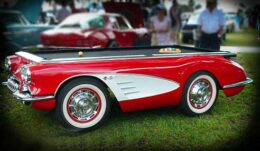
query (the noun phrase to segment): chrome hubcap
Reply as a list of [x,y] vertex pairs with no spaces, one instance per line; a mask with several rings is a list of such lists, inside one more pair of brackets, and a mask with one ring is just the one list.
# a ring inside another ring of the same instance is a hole
[[68,108],[69,112],[72,116],[72,117],[77,119],[75,120],[80,120],[80,121],[84,120],[89,120],[95,116],[98,112],[98,109],[100,105],[100,102],[98,96],[93,92],[89,90],[79,90],[71,96],[69,101]]
[[199,80],[195,82],[192,86],[190,90],[189,98],[192,105],[194,107],[199,109],[205,107],[209,102],[211,98],[212,94],[212,89],[211,85],[209,81],[202,79],[204,80]]

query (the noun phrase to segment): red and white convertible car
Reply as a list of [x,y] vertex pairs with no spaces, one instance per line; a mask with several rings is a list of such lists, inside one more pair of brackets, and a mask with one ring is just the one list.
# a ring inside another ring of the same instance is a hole
[[41,40],[43,45],[46,46],[72,47],[87,47],[100,46],[104,48],[109,47],[127,47],[146,44],[149,44],[150,40],[148,30],[144,28],[133,28],[125,17],[119,14],[111,13],[105,13],[101,14],[97,13],[79,13],[70,16],[67,18],[60,24],[56,28],[43,32],[41,35]]
[[[42,50],[32,53],[24,51],[18,52],[14,55],[7,57],[5,65],[9,73],[7,82],[2,83],[10,89],[17,100],[31,105],[33,108],[45,110],[54,110],[57,117],[65,127],[76,131],[95,128],[104,122],[108,118],[110,111],[110,105],[112,100],[117,100],[121,108],[124,112],[169,106],[178,105],[182,108],[184,112],[190,115],[199,115],[208,112],[213,106],[216,101],[219,90],[223,90],[226,96],[232,96],[238,94],[243,90],[245,85],[253,81],[246,76],[244,69],[230,58],[237,55],[224,51],[212,51],[201,49],[177,46],[171,46],[170,50],[163,47],[123,48],[104,49],[100,48],[96,49],[74,49]],[[111,99],[110,95],[112,92],[116,99]]]

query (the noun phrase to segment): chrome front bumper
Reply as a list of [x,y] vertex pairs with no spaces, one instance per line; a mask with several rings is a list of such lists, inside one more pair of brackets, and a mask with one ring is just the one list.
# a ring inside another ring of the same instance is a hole
[[13,84],[15,83],[11,80],[9,78],[7,82],[3,82],[2,85],[4,85],[8,87],[8,89],[12,91],[13,98],[14,96],[18,101],[25,102],[31,102],[45,100],[53,99],[56,97],[52,96],[48,96],[34,97],[28,93],[20,93],[18,89],[15,89],[19,87],[15,84]]
[[254,81],[250,78],[248,78],[244,81],[240,82],[228,85],[223,86],[224,89],[237,87],[242,86],[244,86],[253,82]]

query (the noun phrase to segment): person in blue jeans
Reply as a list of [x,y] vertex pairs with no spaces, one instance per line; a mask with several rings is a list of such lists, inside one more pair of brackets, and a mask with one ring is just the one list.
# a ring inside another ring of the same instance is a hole
[[201,48],[205,48],[210,49],[220,50],[221,39],[222,35],[224,32],[225,18],[224,13],[216,8],[217,6],[217,1],[215,0],[207,0],[207,5],[206,3],[207,8],[201,14],[198,20],[199,25],[198,29],[200,33],[201,36],[200,39],[199,47]]

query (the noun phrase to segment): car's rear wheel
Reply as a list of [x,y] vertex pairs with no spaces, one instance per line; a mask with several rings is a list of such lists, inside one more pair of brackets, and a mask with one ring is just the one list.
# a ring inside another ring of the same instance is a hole
[[184,89],[182,99],[181,106],[184,112],[191,116],[198,115],[209,112],[212,108],[217,99],[218,93],[218,87],[216,82],[212,75],[206,72],[200,72],[193,74],[187,81],[184,87]]
[[114,40],[113,40],[109,42],[107,47],[110,48],[114,48],[118,47],[118,45],[116,41]]
[[90,130],[95,128],[99,126],[108,118],[110,111],[110,102],[108,92],[106,88],[103,83],[102,83],[97,80],[84,78],[79,78],[81,79],[76,79],[71,81],[65,85],[59,93],[57,99],[57,104],[55,112],[57,119],[62,123],[64,127],[69,129],[73,131]]

